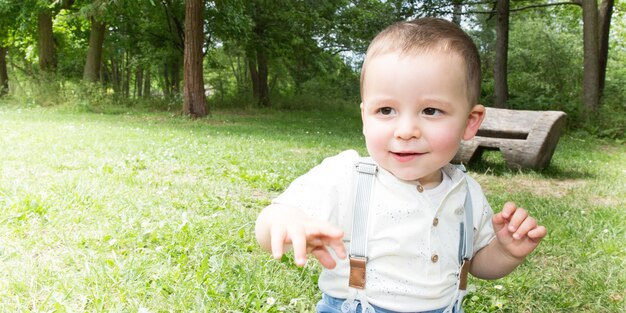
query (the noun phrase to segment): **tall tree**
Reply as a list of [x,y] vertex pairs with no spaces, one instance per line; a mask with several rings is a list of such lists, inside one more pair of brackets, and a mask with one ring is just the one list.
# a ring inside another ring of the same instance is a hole
[[53,71],[56,67],[56,58],[55,45],[53,35],[53,30],[52,13],[49,8],[45,8],[38,12],[37,19],[38,49],[39,63],[39,68],[44,71]]
[[106,24],[93,15],[90,19],[91,25],[88,50],[87,53],[87,57],[83,73],[83,80],[90,82],[96,82],[100,76],[100,70],[102,62],[103,46],[106,30]]
[[599,107],[600,85],[600,61],[598,21],[598,9],[596,0],[582,0],[583,18],[583,48],[584,52],[583,73],[583,106],[586,111],[591,112],[595,112]]
[[609,47],[608,43],[611,17],[614,5],[614,0],[603,0],[599,9],[597,0],[579,0],[583,11],[583,40],[584,60],[583,64],[584,68],[583,79],[583,108],[589,112],[596,112],[600,106],[600,98],[604,88]]
[[507,76],[509,28],[509,0],[497,0],[496,5],[496,46],[494,70],[494,86],[495,100],[494,107],[503,108],[507,107],[508,93],[508,81]]
[[7,54],[7,49],[1,42],[0,45],[0,96],[6,95],[8,93],[9,89],[9,80],[8,75],[6,58]]
[[254,24],[252,32],[252,40],[248,42],[247,54],[248,62],[253,88],[253,95],[260,106],[270,106],[270,101],[268,79],[269,72],[268,57],[268,42],[271,38],[268,34],[268,28],[269,20],[273,17],[266,6],[265,2],[256,0],[250,2],[251,17]]
[[203,46],[204,4],[204,0],[185,0],[184,55],[184,96],[183,113],[188,114],[195,118],[207,116],[208,112],[204,92],[203,67],[203,54],[202,50]]
[[600,97],[603,95],[606,77],[606,72],[608,59],[609,45],[609,37],[611,21],[614,5],[614,0],[604,0],[601,4],[598,17],[599,45],[599,91]]
[[452,18],[452,22],[458,25],[461,25],[463,10],[463,1],[461,0],[452,0],[453,10]]

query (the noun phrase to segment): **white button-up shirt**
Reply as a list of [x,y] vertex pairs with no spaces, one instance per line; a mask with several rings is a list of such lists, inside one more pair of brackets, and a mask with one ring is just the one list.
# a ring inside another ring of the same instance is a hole
[[[369,209],[368,232],[368,256],[365,292],[369,302],[379,307],[400,312],[421,311],[443,308],[449,304],[456,289],[456,283],[460,265],[458,259],[460,235],[460,225],[464,217],[464,204],[468,181],[474,209],[474,252],[478,251],[489,243],[495,236],[491,221],[492,211],[477,183],[450,164],[442,169],[451,179],[450,187],[437,206],[422,192],[418,191],[418,182],[400,180],[380,167],[373,186]],[[294,181],[273,203],[282,204],[302,210],[311,217],[327,221],[341,228],[345,232],[344,241],[348,252],[351,235],[353,203],[355,183],[355,165],[359,158],[357,151],[349,150],[326,159],[322,163]],[[319,279],[319,286],[324,293],[337,298],[347,298],[349,293],[348,281],[349,273],[349,259],[337,261],[337,266],[332,270],[324,269]]]

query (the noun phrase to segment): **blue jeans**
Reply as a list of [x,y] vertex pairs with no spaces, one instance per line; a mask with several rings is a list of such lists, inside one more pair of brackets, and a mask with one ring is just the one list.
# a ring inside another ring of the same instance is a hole
[[[317,303],[316,310],[317,313],[341,313],[341,306],[345,299],[336,298],[323,294],[321,300]],[[396,313],[398,312],[388,310],[372,305],[377,313]],[[442,313],[445,308],[440,309],[422,312],[420,313]],[[356,309],[356,313],[362,313],[361,305],[359,304]]]

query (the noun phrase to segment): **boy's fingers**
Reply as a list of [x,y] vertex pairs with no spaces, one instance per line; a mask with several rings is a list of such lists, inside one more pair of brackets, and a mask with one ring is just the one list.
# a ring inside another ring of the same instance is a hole
[[504,204],[502,211],[494,215],[493,214],[492,221],[493,225],[496,232],[500,231],[505,225],[508,221],[509,223],[511,217],[517,209],[515,203],[512,202],[508,202]]
[[283,247],[285,242],[286,236],[286,229],[279,227],[274,227],[270,229],[271,247],[272,254],[275,259],[281,258],[283,254]]
[[521,208],[517,208],[514,213],[512,217],[509,220],[509,231],[512,232],[516,232],[517,230],[527,218],[528,217],[528,213],[525,209]]
[[321,265],[325,267],[325,268],[332,269],[336,266],[336,263],[330,254],[326,249],[326,248],[322,246],[312,250],[311,253],[317,258]]
[[515,203],[509,201],[504,204],[503,209],[501,212],[502,216],[505,220],[510,218],[516,210],[517,208]]
[[313,237],[320,236],[334,238],[341,238],[343,235],[343,231],[336,227],[326,223],[318,225],[311,225],[306,228],[306,233],[307,237]]
[[297,265],[301,266],[305,265],[306,261],[307,247],[307,239],[303,230],[299,227],[293,227],[289,230],[289,234],[293,248],[294,252],[295,262]]
[[527,217],[517,229],[513,235],[514,238],[519,240],[520,239],[527,235],[529,231],[530,231],[537,227],[537,223],[535,219],[531,217]]
[[306,229],[307,237],[307,245],[311,250],[328,245],[334,250],[338,257],[345,258],[345,250],[342,239],[343,239],[343,231],[336,227],[329,224],[324,224],[320,225],[316,225]]
[[332,240],[328,240],[326,244],[331,247],[337,256],[341,259],[345,259],[347,255],[343,241],[340,239],[336,239]]
[[528,232],[528,237],[534,240],[540,240],[544,238],[547,234],[547,229],[543,226],[540,225]]
[[501,211],[500,213],[494,214],[492,218],[492,222],[494,230],[496,233],[498,232],[505,227],[507,221],[504,217]]
[[323,236],[324,244],[330,246],[335,252],[338,257],[342,259],[346,257],[346,253],[344,245],[342,240],[344,234],[342,230],[330,224],[324,224],[320,229],[320,234]]

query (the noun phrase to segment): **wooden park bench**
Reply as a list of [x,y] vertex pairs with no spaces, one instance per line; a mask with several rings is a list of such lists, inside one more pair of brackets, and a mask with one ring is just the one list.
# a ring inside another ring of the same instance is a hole
[[566,113],[559,111],[534,111],[487,108],[485,118],[475,137],[468,141],[463,141],[452,163],[468,163],[480,159],[484,150],[500,150],[506,163],[509,168],[519,169],[526,168],[540,170],[548,166],[553,155],[565,125]]

